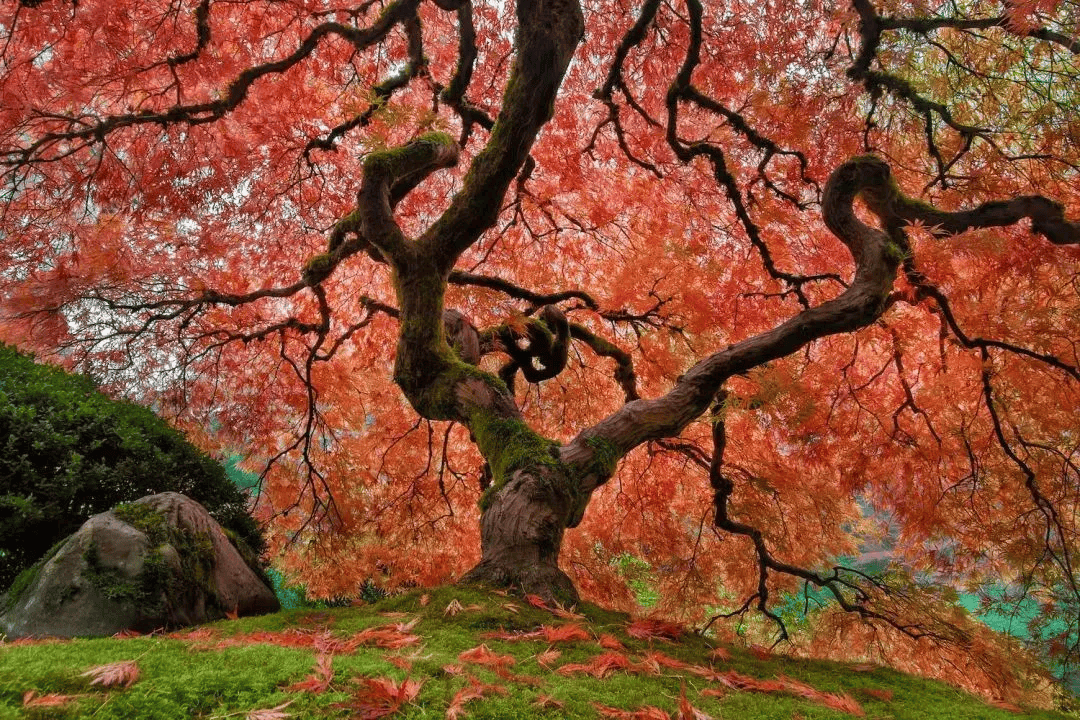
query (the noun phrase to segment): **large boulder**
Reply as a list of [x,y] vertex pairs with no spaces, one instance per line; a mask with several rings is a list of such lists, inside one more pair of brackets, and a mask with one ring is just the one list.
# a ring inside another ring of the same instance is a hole
[[76,533],[54,547],[46,557],[19,576],[6,595],[0,597],[0,631],[11,639],[27,636],[104,636],[124,630],[148,632],[158,628],[174,628],[215,620],[235,611],[239,616],[276,612],[280,607],[257,562],[243,542],[230,537],[200,504],[181,494],[170,492],[141,498],[90,518]]

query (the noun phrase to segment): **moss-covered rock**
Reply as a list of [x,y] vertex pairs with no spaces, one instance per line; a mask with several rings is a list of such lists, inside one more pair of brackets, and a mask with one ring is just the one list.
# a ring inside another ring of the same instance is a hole
[[42,558],[50,547],[75,532],[90,516],[153,493],[175,491],[197,500],[223,526],[231,530],[257,557],[264,549],[260,529],[247,511],[247,497],[227,476],[222,465],[193,446],[177,431],[147,408],[113,400],[99,392],[91,379],[40,363],[0,343],[0,590],[9,586],[20,573]]
[[252,568],[223,530],[198,503],[177,493],[163,493],[118,506],[114,510],[94,516],[54,551],[52,555],[23,573],[9,592],[0,616],[0,630],[11,638],[32,635],[80,636],[107,635],[123,630],[149,631],[161,627],[177,627],[218,619],[233,611],[242,615],[276,611],[280,607],[272,591],[260,576],[258,562]]

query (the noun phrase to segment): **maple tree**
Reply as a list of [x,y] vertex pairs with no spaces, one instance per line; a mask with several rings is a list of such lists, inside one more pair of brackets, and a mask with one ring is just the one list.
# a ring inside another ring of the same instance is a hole
[[[1,339],[50,355],[150,404],[219,451],[241,451],[260,476],[258,506],[281,564],[319,594],[349,593],[366,578],[394,584],[462,579],[516,587],[548,602],[585,596],[626,608],[634,603],[619,558],[643,560],[666,613],[737,615],[755,608],[778,622],[777,598],[803,584],[823,589],[843,613],[828,615],[823,636],[860,648],[918,637],[980,649],[948,604],[911,578],[978,585],[993,581],[1006,600],[1035,600],[1058,656],[1080,653],[1080,592],[1075,575],[1080,313],[1078,198],[1077,19],[1072,2],[947,3],[895,0],[772,2],[485,0],[245,1],[21,0],[0,13]],[[883,535],[911,575],[882,578],[837,563]]]

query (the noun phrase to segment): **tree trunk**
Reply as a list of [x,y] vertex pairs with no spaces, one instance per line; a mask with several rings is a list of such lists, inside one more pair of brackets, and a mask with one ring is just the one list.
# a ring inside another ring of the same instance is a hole
[[578,494],[573,492],[565,467],[541,465],[513,472],[506,482],[489,489],[481,520],[482,559],[480,563],[461,579],[463,584],[479,584],[510,588],[518,592],[534,594],[549,602],[571,605],[578,602],[579,597],[570,579],[557,565],[564,532],[574,516]]

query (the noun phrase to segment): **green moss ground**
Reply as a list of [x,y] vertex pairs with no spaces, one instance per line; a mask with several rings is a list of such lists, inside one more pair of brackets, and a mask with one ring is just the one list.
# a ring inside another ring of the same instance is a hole
[[[165,635],[0,645],[0,718],[239,718],[292,701],[281,711],[296,719],[362,717],[358,710],[333,707],[354,702],[358,678],[385,677],[424,681],[419,694],[390,718],[444,718],[456,693],[468,684],[467,676],[508,688],[508,695],[491,694],[466,704],[464,718],[598,718],[594,703],[633,711],[649,704],[675,713],[682,688],[692,705],[716,719],[763,720],[823,720],[855,717],[795,695],[728,690],[720,698],[700,694],[722,684],[682,669],[663,668],[659,674],[619,671],[602,680],[581,673],[562,675],[555,671],[568,663],[585,663],[605,651],[594,640],[602,634],[615,635],[626,647],[625,654],[636,662],[650,649],[691,664],[768,680],[783,674],[827,693],[847,694],[861,705],[866,717],[879,719],[964,720],[1007,718],[1065,718],[1062,714],[1035,710],[1017,714],[993,707],[952,687],[883,669],[860,671],[841,664],[758,657],[730,647],[731,660],[709,659],[714,643],[688,634],[675,642],[636,639],[626,634],[627,617],[592,607],[584,608],[585,620],[575,621],[593,638],[550,644],[543,640],[508,641],[484,636],[492,632],[524,632],[571,623],[519,600],[469,589],[451,587],[410,593],[364,607],[287,611],[268,616],[213,623],[197,630]],[[419,638],[399,650],[362,646],[347,651],[333,650],[333,678],[326,692],[290,691],[286,688],[311,676],[318,653],[330,643],[346,641],[361,630],[415,621],[413,626],[393,632]],[[122,661],[135,661],[141,674],[130,688],[101,689],[79,675],[90,667]],[[459,654],[483,643],[496,654],[512,656],[516,661],[505,678],[485,666],[460,661]],[[53,693],[75,697],[56,707],[24,707],[24,694],[31,690],[41,697]],[[563,653],[545,668],[536,657],[550,647]],[[562,705],[543,707],[536,702],[544,694]],[[463,609],[454,616],[445,611],[455,599]]]

